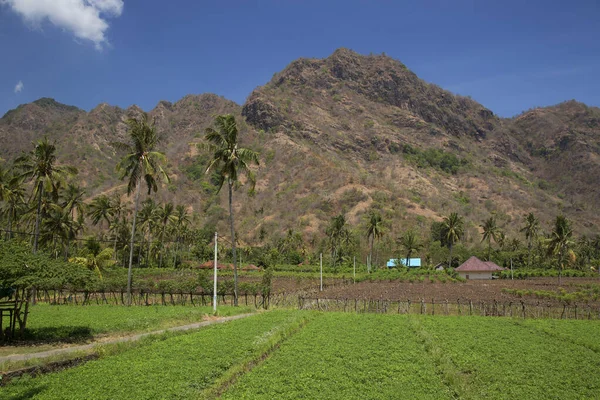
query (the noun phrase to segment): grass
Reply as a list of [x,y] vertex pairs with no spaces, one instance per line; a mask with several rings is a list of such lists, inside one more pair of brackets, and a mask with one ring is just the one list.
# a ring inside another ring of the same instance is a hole
[[[31,306],[25,338],[15,346],[0,347],[0,356],[42,351],[55,347],[57,342],[81,343],[96,338],[101,335],[120,335],[132,333],[147,332],[201,321],[208,315],[213,315],[212,307],[170,306],[129,307],[109,305],[93,305],[87,306],[65,305],[60,306],[42,304]],[[243,313],[252,311],[249,307],[241,307],[219,306],[218,315],[225,316]]]

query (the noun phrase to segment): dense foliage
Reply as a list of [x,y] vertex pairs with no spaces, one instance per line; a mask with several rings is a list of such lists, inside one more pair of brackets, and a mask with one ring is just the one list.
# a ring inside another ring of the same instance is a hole
[[91,271],[79,265],[51,258],[42,253],[32,254],[30,246],[14,241],[6,241],[0,240],[0,286],[7,288],[29,288],[34,287],[41,288],[45,287],[56,288],[75,288],[84,287],[97,278]]

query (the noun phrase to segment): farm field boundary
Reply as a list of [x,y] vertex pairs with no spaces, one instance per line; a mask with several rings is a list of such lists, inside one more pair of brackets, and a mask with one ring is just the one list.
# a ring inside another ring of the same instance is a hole
[[312,310],[362,313],[441,315],[466,315],[532,318],[569,319],[579,319],[596,320],[600,319],[600,304],[559,304],[548,302],[504,301],[475,301],[458,299],[454,301],[441,301],[420,299],[412,300],[352,299],[309,297],[298,297],[297,307],[301,310]]
[[7,362],[22,361],[33,359],[47,358],[63,354],[75,353],[85,351],[90,351],[102,345],[129,342],[136,341],[148,336],[159,335],[169,332],[177,332],[198,329],[207,326],[226,322],[248,317],[255,314],[247,313],[216,319],[180,326],[149,332],[141,333],[129,336],[115,338],[101,342],[50,350],[36,353],[18,354],[0,357],[0,365]]
[[[41,290],[36,293],[35,303],[42,303],[54,305],[126,305],[126,291],[108,292],[75,291],[59,290]],[[161,305],[166,306],[175,305],[212,306],[212,294],[199,292],[153,292],[133,291],[132,296],[132,305],[143,306]],[[239,306],[253,306],[257,308],[265,308],[269,305],[284,306],[294,306],[297,302],[298,294],[282,292],[268,294],[241,292],[239,296]],[[233,294],[226,293],[217,295],[217,305],[233,305],[234,301]]]

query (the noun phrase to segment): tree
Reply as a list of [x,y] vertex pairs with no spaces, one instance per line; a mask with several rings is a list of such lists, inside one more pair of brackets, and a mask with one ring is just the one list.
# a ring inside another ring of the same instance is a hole
[[12,233],[13,223],[18,219],[25,208],[25,191],[22,179],[8,172],[8,170],[4,170],[0,172],[0,201],[3,201],[4,205],[0,211],[0,215],[3,215],[7,222],[7,233],[6,237],[10,240],[12,237]]
[[111,207],[111,211],[110,209],[111,216],[109,224],[109,229],[113,236],[114,244],[113,246],[114,258],[116,261],[117,253],[117,246],[119,235],[123,230],[121,225],[125,218],[121,219],[121,217],[125,210],[123,203],[121,201],[121,197],[119,194],[115,194],[114,199],[110,201]]
[[570,223],[565,216],[559,215],[556,218],[552,232],[548,241],[548,252],[556,258],[558,265],[559,274],[558,277],[558,284],[561,285],[561,276],[565,265],[575,258],[571,248],[574,243],[572,239],[572,234],[573,232]]
[[60,194],[61,194],[63,200],[62,207],[68,209],[74,219],[75,217],[75,211],[78,217],[83,217],[85,214],[85,210],[86,206],[83,200],[85,194],[85,190],[75,184],[69,183],[66,188],[62,189]]
[[144,238],[146,238],[147,243],[146,262],[146,266],[148,266],[151,258],[151,250],[153,238],[152,236],[158,221],[158,206],[153,199],[149,198],[142,202],[142,207],[138,214],[139,226],[142,232],[142,242],[140,245],[140,256],[142,251]]
[[367,223],[367,229],[366,231],[368,240],[370,245],[369,254],[369,259],[367,264],[368,272],[372,271],[371,270],[371,266],[372,258],[374,243],[375,239],[380,238],[383,234],[383,221],[381,215],[377,212],[372,210],[369,214],[369,219]]
[[176,220],[175,225],[176,245],[176,249],[174,259],[174,266],[178,266],[178,261],[179,245],[183,238],[186,229],[190,222],[188,212],[186,207],[182,205],[177,205],[175,209],[175,218]]
[[449,248],[449,252],[448,267],[450,268],[452,265],[452,252],[454,244],[459,241],[462,237],[464,233],[463,220],[457,213],[451,213],[450,216],[444,218],[442,222],[442,229],[441,233],[445,243],[446,243]]
[[399,238],[399,242],[400,246],[404,249],[406,256],[406,266],[410,268],[410,258],[413,252],[418,251],[423,247],[418,238],[416,234],[413,230],[408,230],[405,235]]
[[93,225],[96,226],[99,222],[103,220],[107,223],[107,227],[110,227],[111,222],[111,218],[114,217],[114,211],[112,202],[110,198],[106,195],[100,195],[92,200],[88,208],[88,215],[91,219]]
[[99,279],[102,279],[102,270],[113,265],[114,263],[112,249],[108,248],[102,249],[100,243],[94,238],[92,237],[87,240],[85,245],[86,255],[85,257],[76,257],[69,259],[69,261],[84,266],[98,275]]
[[527,241],[528,247],[528,266],[531,267],[531,262],[532,244],[534,240],[538,234],[539,228],[539,221],[532,212],[525,216],[525,224],[520,230],[520,232],[523,232]]
[[344,214],[339,214],[331,219],[330,223],[326,230],[326,234],[328,238],[328,246],[331,251],[331,256],[334,269],[336,264],[339,258],[339,251],[343,241],[345,237],[349,235],[346,225],[346,220]]
[[128,271],[127,296],[127,304],[131,306],[131,284],[133,253],[137,212],[139,201],[139,191],[142,181],[145,181],[149,194],[158,190],[157,178],[161,177],[168,183],[169,179],[163,168],[167,157],[162,153],[156,150],[159,140],[154,124],[149,124],[147,116],[145,114],[141,120],[133,118],[126,121],[129,129],[130,143],[114,143],[115,148],[126,152],[125,156],[121,159],[116,168],[120,175],[121,180],[128,178],[127,189],[128,196],[135,191],[134,209],[131,235]]
[[77,173],[77,168],[70,166],[59,166],[56,162],[56,148],[54,144],[49,143],[47,137],[35,143],[34,149],[28,154],[24,154],[15,160],[15,165],[21,171],[19,178],[34,182],[34,187],[32,199],[37,199],[37,207],[34,234],[34,244],[33,253],[37,252],[38,246],[39,231],[41,220],[41,206],[44,193],[56,193],[58,185],[69,175],[73,175]]
[[486,220],[484,221],[482,225],[479,226],[482,228],[482,242],[487,241],[488,252],[487,256],[487,260],[490,261],[491,255],[491,242],[492,238],[495,242],[498,242],[500,232],[498,226],[497,228],[496,220],[495,216],[491,216]]
[[238,178],[241,174],[245,174],[253,192],[256,181],[254,172],[250,168],[251,164],[259,165],[258,153],[251,150],[239,146],[238,137],[238,130],[234,115],[229,114],[216,116],[214,123],[214,127],[210,127],[205,130],[205,138],[208,142],[207,149],[212,153],[212,157],[207,168],[206,173],[213,171],[217,173],[217,192],[219,192],[224,184],[227,183],[229,193],[229,210],[232,250],[234,269],[234,305],[238,306],[238,271],[236,249],[236,241],[234,225],[233,202],[232,196],[234,185],[238,182]]
[[162,267],[163,253],[163,245],[170,229],[172,228],[176,221],[176,217],[174,208],[173,203],[168,203],[158,207],[157,213],[158,225],[158,237],[161,248],[159,259],[159,268]]

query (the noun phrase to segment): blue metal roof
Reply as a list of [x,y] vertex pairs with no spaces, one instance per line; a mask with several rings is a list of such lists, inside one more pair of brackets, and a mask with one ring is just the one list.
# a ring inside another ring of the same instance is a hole
[[[403,258],[399,259],[390,259],[387,263],[387,267],[389,268],[396,267],[396,261],[400,261],[400,263],[404,266],[406,266],[406,258]],[[414,267],[421,267],[421,259],[419,258],[409,258],[409,265],[411,268]]]

